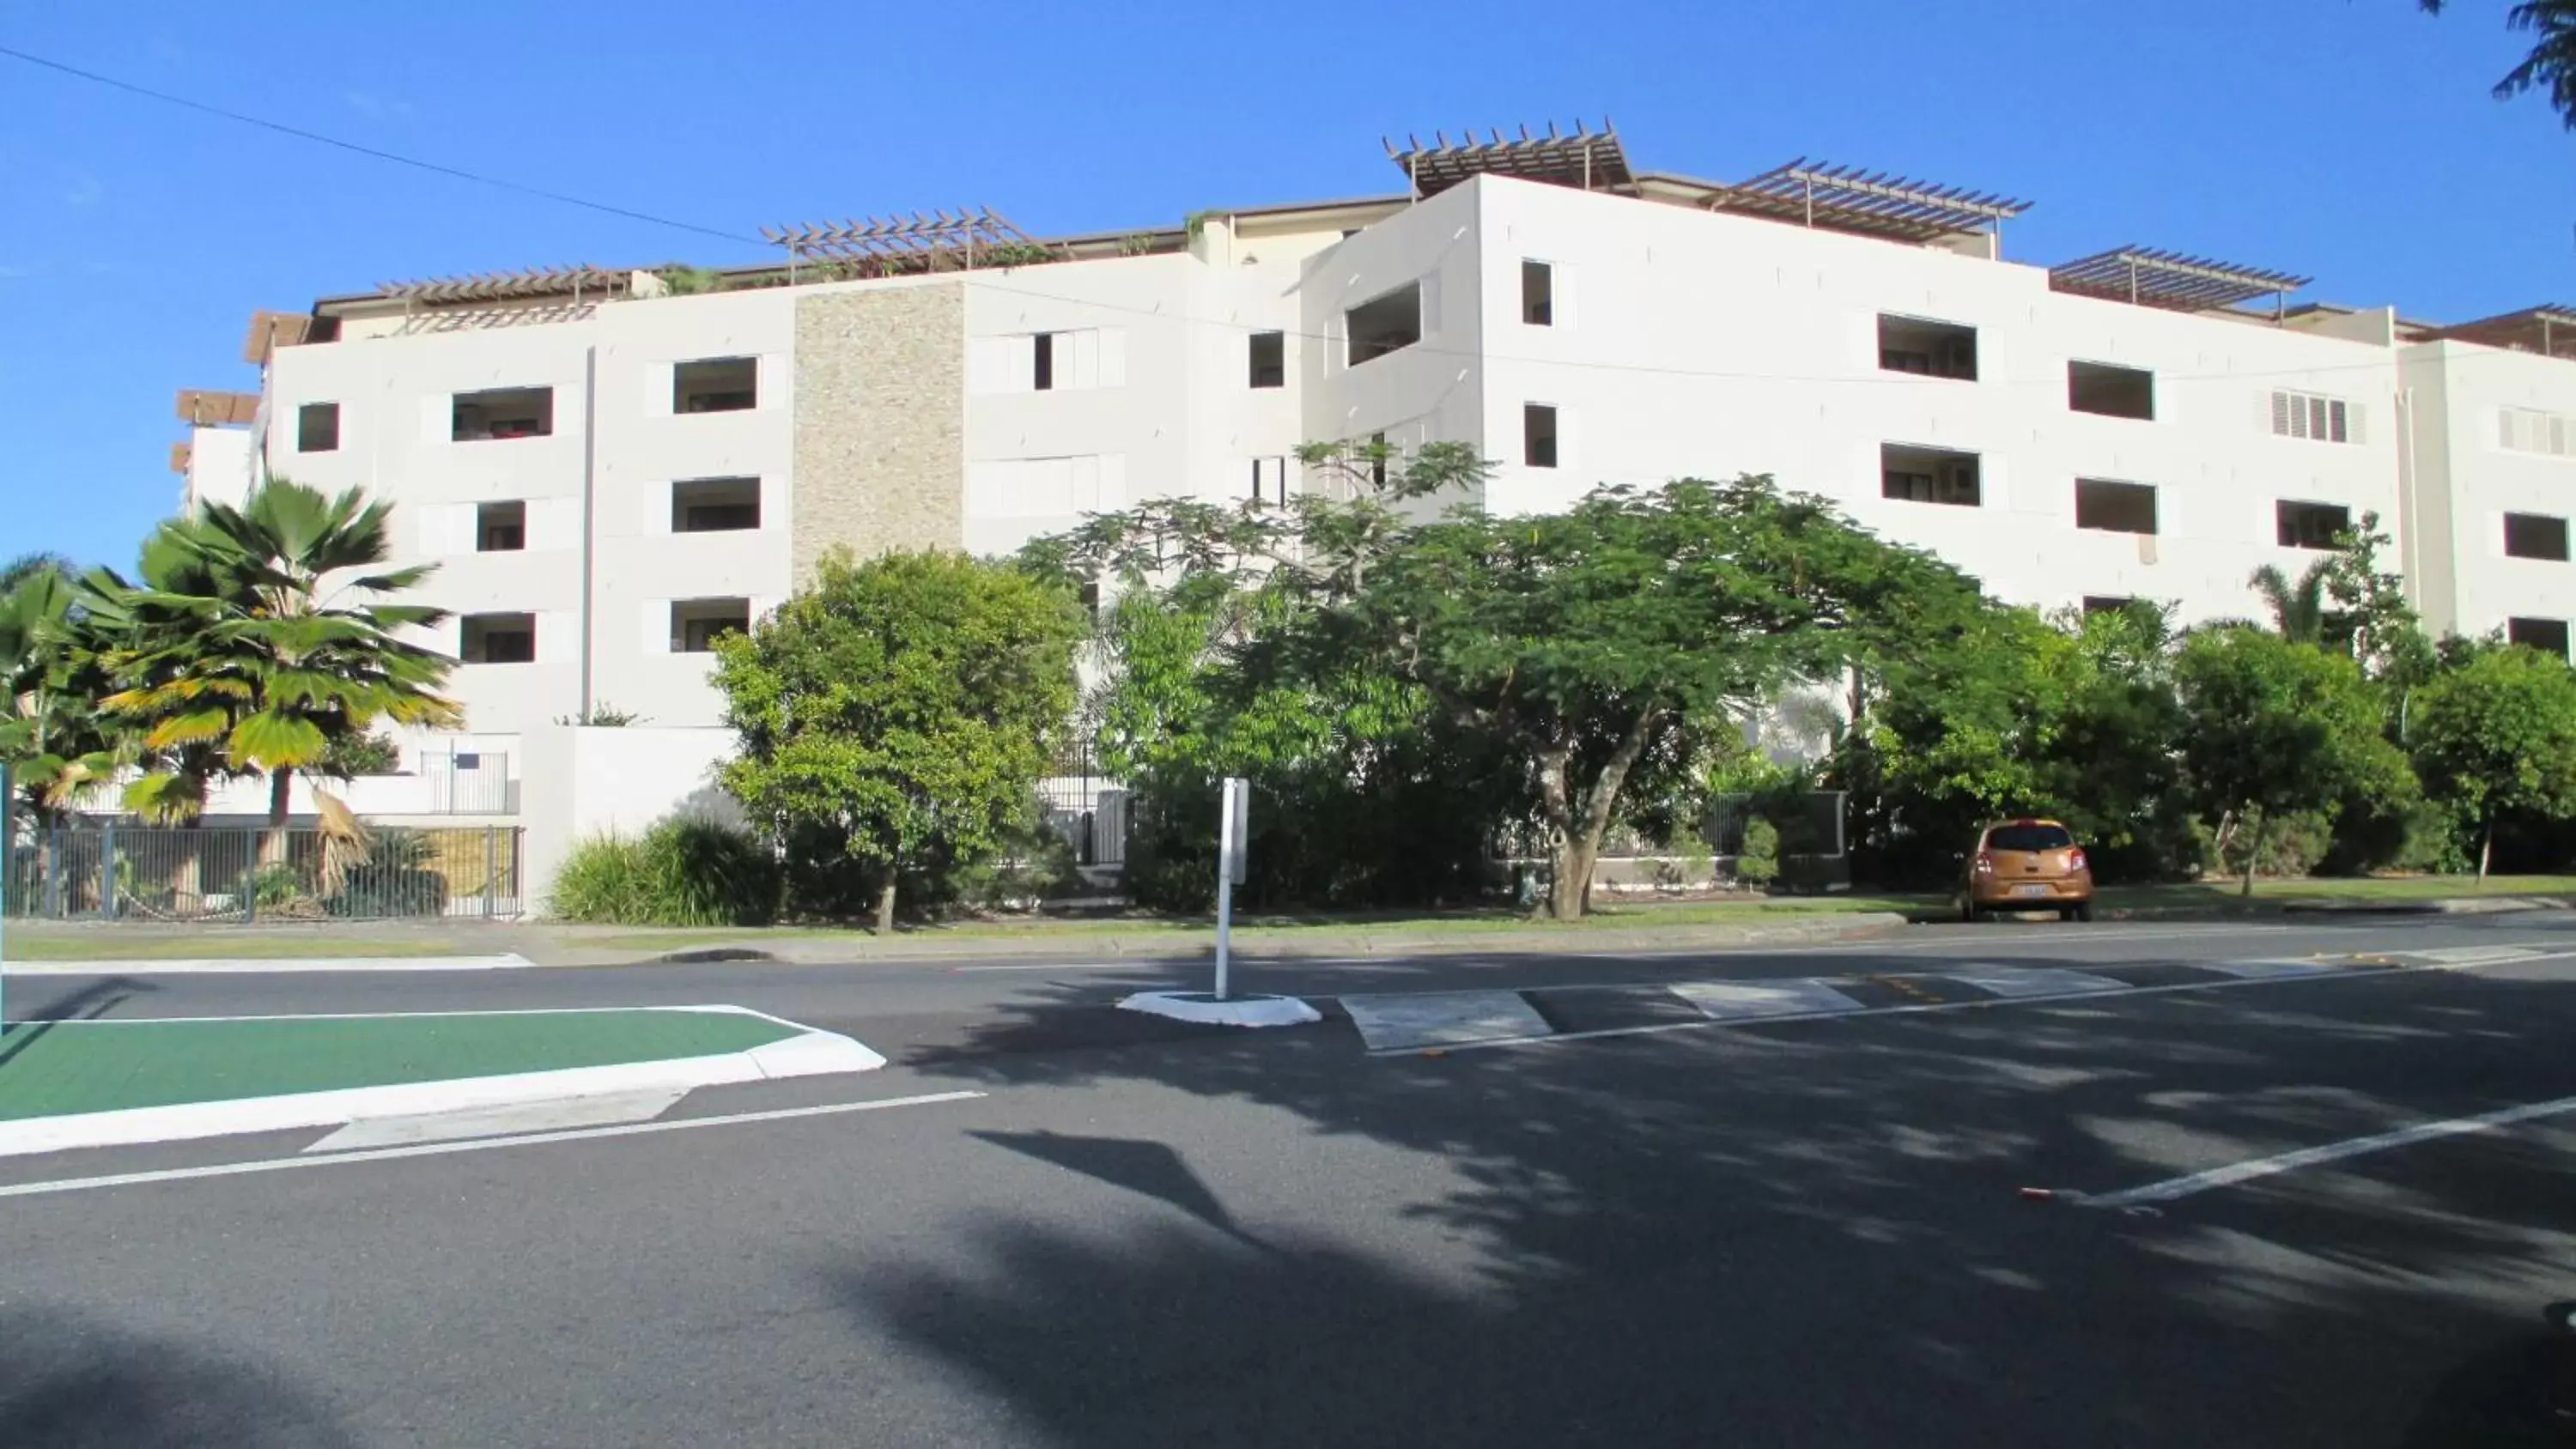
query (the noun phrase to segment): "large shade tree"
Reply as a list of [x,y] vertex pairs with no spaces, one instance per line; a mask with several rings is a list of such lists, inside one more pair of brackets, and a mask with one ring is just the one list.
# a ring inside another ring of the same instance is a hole
[[2242,891],[2249,896],[2266,833],[2284,816],[2304,812],[2333,812],[2349,801],[2409,795],[2414,787],[2405,759],[2381,733],[2382,711],[2377,695],[2350,656],[2243,626],[2221,626],[2198,631],[2186,641],[2172,665],[2182,724],[2180,755],[2185,781],[2208,816],[2248,823]]
[[2427,792],[2454,811],[2460,823],[2477,841],[2478,877],[2486,877],[2498,822],[2520,814],[2554,821],[2576,815],[2576,671],[2559,659],[2531,648],[2478,650],[2416,691],[2409,743]]
[[774,823],[791,840],[829,843],[862,869],[872,887],[877,928],[893,928],[900,879],[938,864],[986,854],[1033,812],[1037,784],[1072,713],[1080,615],[1071,592],[1020,569],[948,553],[897,553],[859,563],[842,554],[826,558],[815,581],[748,633],[720,637],[716,674],[741,751],[724,769],[724,783],[755,817]]
[[1513,518],[1465,511],[1414,530],[1379,560],[1349,607],[1382,646],[1388,664],[1466,732],[1527,763],[1553,860],[1548,911],[1561,920],[1582,916],[1602,840],[1640,763],[1689,757],[1689,732],[1725,728],[1793,682],[1836,676],[1847,662],[1870,649],[1936,650],[1954,644],[1981,604],[1972,582],[1930,556],[1882,542],[1815,497],[1782,493],[1765,477],[1726,482],[1680,480],[1653,491],[1606,486],[1563,513]]
[[403,631],[433,626],[447,616],[435,607],[391,601],[429,577],[434,564],[388,569],[387,506],[354,489],[333,496],[281,479],[256,489],[240,507],[212,503],[190,517],[165,523],[145,544],[134,581],[101,569],[89,588],[113,641],[105,659],[118,687],[101,704],[134,733],[144,770],[127,789],[127,806],[154,820],[188,820],[201,814],[211,781],[259,773],[269,780],[271,828],[285,825],[295,773],[320,767],[379,723],[434,727],[461,723],[459,707],[439,692],[453,661],[402,637]]

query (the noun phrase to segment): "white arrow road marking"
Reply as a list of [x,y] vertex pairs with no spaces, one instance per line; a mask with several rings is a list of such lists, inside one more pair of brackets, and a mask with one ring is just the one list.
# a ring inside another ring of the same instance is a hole
[[1692,1004],[1715,1020],[1753,1019],[1787,1015],[1810,1015],[1860,1011],[1864,1004],[1818,980],[1731,981],[1674,983],[1668,989]]
[[335,1152],[427,1142],[440,1142],[653,1120],[688,1094],[685,1087],[606,1093],[449,1112],[357,1119],[303,1149],[307,1153]]

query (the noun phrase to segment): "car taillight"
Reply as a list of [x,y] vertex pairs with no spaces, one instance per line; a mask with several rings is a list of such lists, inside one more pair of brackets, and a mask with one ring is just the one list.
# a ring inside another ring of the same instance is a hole
[[2067,859],[2067,868],[2071,871],[2081,871],[2087,869],[2087,860],[2084,852],[2080,847],[2070,850]]
[[1981,851],[1974,858],[1974,870],[1979,873],[1991,873],[1995,867],[1991,853]]

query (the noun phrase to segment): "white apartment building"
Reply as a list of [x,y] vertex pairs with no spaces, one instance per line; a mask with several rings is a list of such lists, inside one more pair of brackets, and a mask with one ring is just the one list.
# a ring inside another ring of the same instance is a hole
[[[202,425],[179,459],[194,499],[238,495],[254,471],[391,498],[400,558],[441,565],[427,595],[458,616],[440,635],[473,735],[408,743],[424,756],[509,755],[538,891],[564,846],[595,828],[635,828],[706,792],[727,743],[704,649],[790,593],[825,549],[940,546],[999,553],[1095,512],[1172,494],[1251,503],[1317,485],[1292,460],[1307,440],[1463,441],[1500,465],[1480,501],[1499,512],[1561,508],[1597,484],[1762,472],[1961,565],[2001,598],[2051,608],[2140,597],[2174,601],[2186,622],[2258,612],[2246,576],[2268,562],[2295,576],[2338,529],[2376,512],[2434,629],[2511,636],[2564,652],[2575,604],[2576,312],[2546,307],[2454,327],[2289,300],[2306,278],[2131,246],[2051,267],[2005,259],[2002,233],[2023,202],[1800,162],[1739,184],[1634,170],[1613,132],[1544,136],[1390,148],[1406,185],[1389,196],[1201,213],[1185,226],[1033,242],[991,212],[772,230],[786,263],[685,279],[580,268],[380,287],[255,322],[258,394],[183,394],[183,416]],[[647,727],[585,730],[572,723],[613,705]]]

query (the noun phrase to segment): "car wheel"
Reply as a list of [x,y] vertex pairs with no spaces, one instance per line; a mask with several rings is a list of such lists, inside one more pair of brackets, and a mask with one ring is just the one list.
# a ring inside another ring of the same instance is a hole
[[2071,922],[2078,918],[2078,907],[2072,906],[2062,906],[2058,908],[2059,919],[2063,922]]
[[2073,918],[2078,921],[2089,922],[2093,919],[2093,907],[2091,902],[2087,900],[2076,905],[2073,909]]
[[1978,921],[1980,913],[1972,898],[1961,896],[1959,908],[1959,917],[1962,922],[1972,924]]

